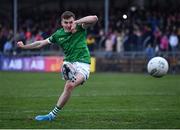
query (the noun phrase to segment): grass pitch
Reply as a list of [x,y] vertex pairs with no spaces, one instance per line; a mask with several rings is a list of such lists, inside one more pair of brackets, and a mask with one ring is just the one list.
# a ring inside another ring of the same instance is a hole
[[16,128],[35,128],[39,129],[44,128],[50,129],[75,128],[92,128],[96,129],[105,128],[111,129],[116,128],[122,129],[123,128],[162,128],[166,129],[175,128],[180,128],[180,75],[168,75],[162,78],[154,78],[145,74],[131,74],[109,73],[99,73],[91,74],[90,79],[81,87],[75,89],[70,100],[56,120],[51,122],[38,122],[34,120],[34,117],[39,114],[45,114],[52,110],[59,96],[63,89],[64,82],[57,73],[32,73],[10,72],[0,72],[0,128],[7,128],[11,129]]

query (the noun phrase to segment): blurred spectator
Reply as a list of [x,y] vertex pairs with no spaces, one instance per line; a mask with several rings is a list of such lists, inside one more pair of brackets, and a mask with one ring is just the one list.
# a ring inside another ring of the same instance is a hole
[[159,51],[160,51],[158,43],[157,45],[156,43],[155,47],[154,51],[155,49],[155,54],[158,55]]
[[161,51],[168,51],[169,43],[167,34],[164,34],[161,38],[160,43],[160,47]]
[[94,50],[95,43],[95,39],[90,33],[87,37],[87,44],[90,52],[93,52]]
[[106,56],[107,58],[111,58],[112,57],[113,47],[113,42],[110,35],[108,36],[107,37],[107,38],[105,42],[105,46]]
[[20,29],[18,33],[18,40],[21,41],[25,42],[26,39],[24,30],[21,28]]
[[150,43],[145,50],[146,55],[148,60],[149,60],[153,57],[155,56],[155,52],[153,47],[152,47]]
[[29,28],[25,33],[26,40],[25,44],[29,44],[33,42],[34,40],[32,34],[32,33]]
[[158,26],[155,28],[154,34],[153,32],[154,38],[154,42],[155,46],[160,44],[161,39],[162,35],[162,32]]
[[100,29],[99,31],[99,35],[100,39],[98,43],[98,48],[96,49],[102,50],[103,47],[104,49],[104,46],[106,38],[105,33],[103,29]]
[[[122,19],[122,13],[120,9],[116,8],[111,8],[110,14],[109,20],[110,18],[109,25],[109,33],[105,35],[104,28],[104,22],[103,17],[104,17],[102,12],[94,12],[94,14],[99,14],[99,23],[93,28],[88,31],[88,34],[93,36],[93,38],[86,37],[90,51],[107,51],[107,44],[110,37],[112,45],[112,51],[122,52],[123,51],[144,51],[150,45],[154,48],[156,52],[161,51],[178,51],[179,42],[180,36],[180,29],[179,25],[180,19],[180,13],[176,11],[173,12],[157,10],[138,10],[131,12],[127,13],[128,17],[127,19]],[[40,10],[36,12],[38,17],[28,17],[27,18],[28,14],[24,13],[24,15],[19,15],[18,25],[21,25],[21,28],[18,29],[18,40],[22,40],[27,44],[32,42],[35,40],[39,40],[47,38],[51,33],[55,32],[59,25],[59,16],[55,16],[55,11],[46,11]],[[0,24],[0,51],[3,52],[4,47],[9,35],[11,32],[12,28],[9,23],[3,22],[3,24]],[[92,14],[91,10],[87,9],[83,9],[83,12],[80,7],[77,13],[77,17],[82,16],[88,14]],[[59,48],[50,47],[50,50],[58,51]],[[173,30],[178,30],[173,32],[173,34],[169,34]],[[169,39],[168,42],[169,45],[167,45],[167,38]],[[107,35],[111,36],[106,39]],[[12,46],[15,47],[13,42]]]
[[35,41],[43,40],[42,33],[40,30],[39,31],[35,36]]
[[178,42],[179,44],[178,36],[174,33],[176,32],[172,32],[170,35],[169,39],[169,43],[172,50],[172,52],[173,52],[177,51],[178,47]]
[[151,28],[147,25],[144,27],[144,36],[143,47],[146,48],[149,44],[153,44],[153,36]]
[[124,38],[124,34],[122,30],[121,32],[117,34],[117,42],[116,51],[119,53],[124,51],[124,45],[123,47]]
[[135,37],[134,41],[135,39],[134,43],[136,47],[135,46],[135,51],[143,51],[143,34],[139,27],[138,26],[134,26],[134,37]]
[[4,44],[6,43],[8,37],[7,30],[5,27],[1,27],[3,28],[0,28],[0,52],[3,52],[4,48]]
[[115,51],[116,50],[117,36],[117,31],[116,30],[114,31],[109,34],[110,36],[110,37],[112,44],[113,50],[111,51]]
[[13,49],[12,40],[10,39],[6,41],[4,47],[3,52],[6,54],[10,54],[11,53]]
[[130,36],[129,29],[126,29],[124,32],[124,45],[123,43],[124,47],[124,51],[130,51],[130,50],[129,47],[130,49],[129,44],[129,38]]

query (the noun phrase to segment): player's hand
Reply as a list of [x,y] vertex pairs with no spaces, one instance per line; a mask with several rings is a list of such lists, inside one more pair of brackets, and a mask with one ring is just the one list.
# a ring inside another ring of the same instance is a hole
[[22,41],[18,41],[20,42],[17,42],[17,46],[21,48],[22,48],[24,47],[24,43]]
[[78,30],[76,30],[77,23],[75,22],[74,21],[71,27],[71,32],[74,33]]

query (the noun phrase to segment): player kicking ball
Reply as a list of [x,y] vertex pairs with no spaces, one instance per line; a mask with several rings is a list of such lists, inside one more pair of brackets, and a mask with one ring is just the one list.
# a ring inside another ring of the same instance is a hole
[[61,16],[61,22],[62,28],[59,29],[48,38],[44,40],[38,41],[36,41],[30,44],[24,45],[22,41],[17,42],[17,46],[23,49],[31,49],[40,48],[48,44],[55,44],[59,46],[63,49],[65,55],[64,60],[62,67],[62,71],[63,79],[66,80],[66,81],[63,92],[60,96],[54,109],[47,114],[45,115],[39,115],[35,117],[35,120],[40,121],[50,121],[55,119],[57,115],[62,109],[69,99],[74,88],[80,85],[88,79],[90,71],[90,55],[86,42],[86,29],[89,27],[94,25],[98,20],[97,16],[93,15],[94,16],[87,16],[77,20],[75,20],[75,14],[69,11],[65,11]]

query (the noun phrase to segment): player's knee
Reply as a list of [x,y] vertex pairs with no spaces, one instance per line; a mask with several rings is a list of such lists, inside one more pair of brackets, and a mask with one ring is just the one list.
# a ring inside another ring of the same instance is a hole
[[71,82],[67,84],[66,87],[67,92],[68,91],[72,91],[74,89],[75,85],[75,84]]

